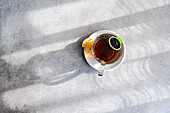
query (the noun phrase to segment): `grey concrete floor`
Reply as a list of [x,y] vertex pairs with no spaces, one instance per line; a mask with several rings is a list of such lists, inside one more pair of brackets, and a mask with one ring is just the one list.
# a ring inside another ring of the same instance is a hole
[[[87,113],[170,113],[170,0],[82,0],[8,0],[0,0],[0,112],[3,113]],[[122,36],[125,42],[127,51],[125,61],[116,69],[105,72],[103,77],[97,76],[97,72],[88,65],[85,60],[82,53],[81,42],[93,32],[104,29],[113,30]]]

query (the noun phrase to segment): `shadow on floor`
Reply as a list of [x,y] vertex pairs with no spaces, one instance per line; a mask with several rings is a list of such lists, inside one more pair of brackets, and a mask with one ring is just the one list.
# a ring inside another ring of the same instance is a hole
[[[67,81],[72,79],[80,74],[85,73],[93,74],[96,73],[96,70],[92,69],[86,62],[84,58],[83,52],[83,48],[81,46],[82,41],[87,37],[87,35],[85,38],[81,38],[75,42],[70,44],[63,49],[46,53],[47,54],[43,54],[37,55],[33,57],[27,62],[21,66],[20,65],[20,69],[17,70],[16,74],[17,78],[19,76],[20,81],[22,81],[23,83],[30,82],[28,83],[35,82],[42,82],[48,85],[55,85],[60,84]],[[28,81],[22,80],[22,77],[26,77],[26,80],[30,80]],[[34,79],[32,78],[38,78],[36,79],[32,80]],[[20,85],[23,86],[23,85],[24,84]]]
[[17,73],[19,75],[28,76],[29,73],[27,73],[31,71],[30,75],[34,75],[38,77],[39,77],[40,81],[48,85],[55,85],[60,84],[67,81],[72,79],[77,76],[83,73],[86,73],[93,74],[97,72],[89,66],[84,59],[83,50],[81,46],[82,41],[86,38],[85,36],[85,38],[81,38],[75,42],[70,44],[63,49],[50,52],[43,54],[37,55],[33,57],[25,64],[19,69]]

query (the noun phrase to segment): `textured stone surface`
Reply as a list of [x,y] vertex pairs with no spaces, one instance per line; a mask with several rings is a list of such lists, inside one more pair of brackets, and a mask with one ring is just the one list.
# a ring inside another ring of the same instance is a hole
[[[159,113],[170,113],[170,23],[170,0],[108,0],[26,0],[0,0],[0,112],[4,113],[83,113]],[[117,69],[105,72],[103,77],[97,76],[97,72],[88,65],[85,60],[82,53],[81,42],[92,33],[98,30],[104,29],[113,30],[122,36],[126,45],[126,59]]]

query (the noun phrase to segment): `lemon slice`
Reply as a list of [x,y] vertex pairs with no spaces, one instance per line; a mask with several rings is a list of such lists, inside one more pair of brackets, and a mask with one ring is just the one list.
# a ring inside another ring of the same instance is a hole
[[93,40],[89,40],[86,45],[85,48],[85,53],[90,56],[92,55],[92,48]]
[[86,46],[89,41],[93,41],[95,39],[87,38],[82,42],[82,47],[86,47]]

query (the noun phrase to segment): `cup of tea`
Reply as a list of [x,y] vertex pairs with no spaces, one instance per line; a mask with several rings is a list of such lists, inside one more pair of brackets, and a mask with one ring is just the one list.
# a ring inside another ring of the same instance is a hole
[[88,38],[83,41],[82,46],[83,48],[84,46],[84,53],[86,60],[89,64],[91,66],[97,70],[99,71],[99,75],[103,75],[104,70],[107,70],[112,69],[120,65],[124,58],[125,54],[125,45],[123,40],[119,35],[112,31],[108,30],[100,30],[102,31],[98,31],[89,36]]

